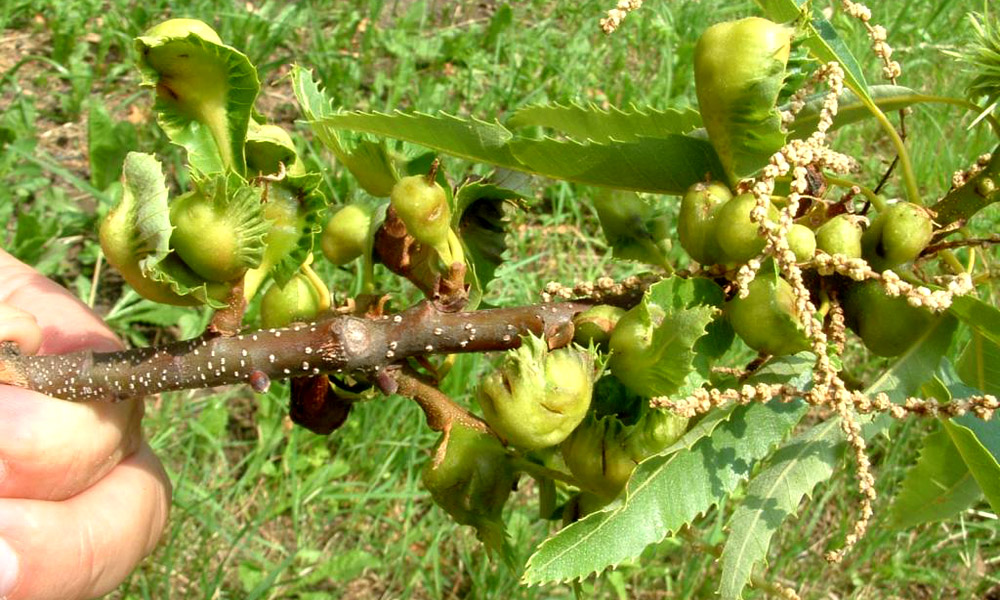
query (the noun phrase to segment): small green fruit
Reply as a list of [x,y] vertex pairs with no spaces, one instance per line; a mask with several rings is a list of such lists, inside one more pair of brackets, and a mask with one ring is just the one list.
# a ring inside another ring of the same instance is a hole
[[800,224],[793,224],[789,230],[787,238],[788,243],[798,262],[803,262],[811,260],[815,255],[817,247],[817,242],[816,237],[812,230],[805,226]]
[[621,493],[634,469],[639,463],[669,446],[684,433],[688,420],[665,411],[646,408],[641,418],[633,425],[626,425],[615,416],[597,417],[592,412],[560,447],[564,461],[572,474],[586,490],[610,501]]
[[[756,205],[756,199],[753,194],[744,193],[726,202],[718,211],[715,221],[715,231],[716,239],[726,259],[731,262],[743,263],[759,255],[763,250],[766,244],[766,239],[759,233],[759,225],[751,221],[750,214]],[[775,206],[768,204],[768,218],[773,221],[777,221],[780,216]]]
[[451,214],[444,188],[435,182],[428,184],[427,177],[420,175],[401,178],[394,186],[390,195],[390,201],[397,214],[406,226],[408,233],[421,243],[436,248],[441,248],[447,245],[448,233],[450,229]]
[[180,38],[193,34],[207,41],[220,45],[224,44],[223,43],[217,32],[204,22],[196,19],[180,18],[164,21],[147,30],[142,37]]
[[342,265],[353,261],[364,253],[367,247],[368,235],[372,220],[371,211],[365,206],[358,204],[351,204],[342,207],[330,217],[322,233],[321,242],[322,252],[334,265]]
[[816,230],[816,242],[817,248],[831,255],[842,255],[848,258],[860,258],[862,254],[861,247],[862,230],[855,217],[843,213],[832,218]]
[[880,283],[871,279],[853,286],[846,291],[844,303],[845,319],[848,325],[861,339],[867,348],[874,354],[885,357],[899,356],[921,338],[934,321],[935,317],[929,310],[911,306],[904,296],[893,297],[886,294]]
[[488,375],[479,389],[477,400],[489,425],[503,438],[515,446],[528,450],[535,450],[553,446],[563,441],[582,420],[590,405],[594,380],[594,358],[589,352],[577,347],[570,347],[549,351],[543,339],[529,336],[522,338],[522,346],[506,353],[500,368]]
[[261,323],[264,328],[282,328],[294,322],[307,322],[315,320],[319,314],[330,307],[329,291],[324,287],[320,289],[319,282],[306,274],[298,272],[283,288],[273,283],[262,298],[260,311]]
[[786,67],[790,54],[791,36],[795,29],[760,18],[752,17],[736,21],[718,23],[705,30],[698,40],[694,54],[694,68],[697,98],[704,126],[724,168],[733,181],[760,168],[762,158],[779,149],[785,140],[780,130],[780,117],[776,109],[777,100],[785,79]]
[[748,286],[749,295],[745,298],[735,297],[727,303],[725,311],[736,333],[748,346],[761,353],[776,356],[792,354],[809,349],[809,344],[800,321],[794,312],[795,298],[791,285],[775,273],[766,274],[762,272]]
[[489,550],[503,552],[505,544],[502,510],[517,480],[517,476],[510,459],[500,442],[493,436],[477,431],[456,421],[441,438],[430,461],[422,471],[422,482],[436,503],[440,506],[458,523],[475,527],[479,538]]
[[862,239],[863,255],[875,271],[882,271],[916,259],[933,238],[933,221],[926,209],[908,202],[900,202],[890,206],[887,210],[876,218]]
[[678,235],[681,245],[691,258],[703,265],[711,265],[720,262],[723,254],[715,235],[716,215],[720,207],[731,199],[732,195],[727,186],[717,182],[705,183],[699,182],[690,187],[682,198],[678,221]]
[[199,191],[191,191],[175,199],[170,208],[170,219],[175,228],[171,236],[171,246],[182,260],[197,274],[208,281],[227,282],[239,279],[249,268],[259,265],[263,253],[266,225],[261,219],[259,208],[254,215],[243,215],[238,205],[220,201]]
[[591,344],[598,347],[607,347],[611,334],[619,320],[627,312],[623,309],[608,305],[599,305],[575,316],[573,320],[574,328],[574,341],[585,348]]

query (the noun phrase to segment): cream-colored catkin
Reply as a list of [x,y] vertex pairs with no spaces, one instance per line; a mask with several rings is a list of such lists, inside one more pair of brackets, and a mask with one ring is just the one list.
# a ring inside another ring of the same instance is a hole
[[642,6],[642,0],[619,0],[615,8],[608,11],[606,17],[602,18],[599,23],[602,30],[607,34],[614,33],[619,27],[629,13],[638,9]]

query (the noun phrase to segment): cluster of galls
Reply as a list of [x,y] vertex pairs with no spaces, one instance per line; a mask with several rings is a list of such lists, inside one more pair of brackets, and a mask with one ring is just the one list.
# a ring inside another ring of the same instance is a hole
[[[493,435],[454,422],[439,442],[434,459],[425,468],[423,480],[436,502],[459,522],[473,525],[488,548],[503,550],[501,511],[519,471],[547,474],[561,484],[563,502],[544,516],[571,521],[612,501],[622,492],[632,472],[641,461],[667,448],[685,432],[689,419],[649,406],[653,392],[646,378],[652,332],[659,324],[656,316],[637,318],[639,308],[628,311],[601,304],[575,318],[575,343],[571,346],[550,350],[543,338],[524,336],[521,347],[507,352],[498,368],[484,379],[475,398]],[[612,354],[607,373],[598,367],[598,348]]]
[[[800,263],[807,264],[819,253],[867,261],[876,272],[892,269],[915,260],[928,245],[934,234],[932,215],[926,209],[908,202],[892,203],[866,226],[868,219],[857,215],[842,213],[829,216],[825,203],[817,202],[790,227],[787,237],[789,248]],[[767,243],[749,214],[757,202],[751,192],[734,196],[724,184],[714,182],[694,184],[682,199],[678,224],[678,235],[682,246],[693,259],[707,268],[720,264],[719,271],[728,271],[759,256]],[[905,297],[887,295],[878,281],[853,282],[838,277],[826,278],[813,277],[809,279],[815,291],[823,290],[837,294],[842,298],[847,324],[874,354],[893,357],[904,351],[924,332],[933,318],[931,311],[911,306]],[[736,296],[727,302],[725,312],[735,331],[747,345],[763,354],[780,356],[808,349],[809,345],[802,322],[795,309],[796,301],[792,286],[773,269],[763,269],[748,286],[746,297]],[[778,210],[769,203],[768,220],[778,222]]]

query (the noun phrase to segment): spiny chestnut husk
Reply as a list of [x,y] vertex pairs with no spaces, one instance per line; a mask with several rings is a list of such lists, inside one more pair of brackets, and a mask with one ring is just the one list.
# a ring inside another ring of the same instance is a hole
[[321,238],[321,247],[326,258],[336,265],[344,265],[358,258],[365,252],[372,222],[372,212],[368,207],[361,204],[349,204],[338,209],[330,218],[325,225]]
[[261,323],[264,328],[282,328],[294,322],[307,322],[315,320],[320,313],[329,309],[331,301],[329,291],[308,265],[303,265],[300,272],[291,278],[283,288],[274,282],[262,298],[260,311]]
[[862,252],[861,246],[862,230],[858,222],[859,218],[852,215],[840,214],[830,219],[816,230],[816,247],[829,255],[842,255],[848,258],[861,258]]
[[175,227],[170,240],[171,246],[180,258],[197,274],[208,281],[228,282],[240,279],[248,269],[259,266],[263,256],[269,224],[264,220],[258,192],[244,183],[236,175],[230,175],[195,181],[195,189],[175,199],[170,205],[170,222]]
[[[725,259],[730,262],[743,263],[759,255],[763,250],[766,244],[766,238],[760,234],[759,225],[751,220],[750,214],[756,205],[756,199],[752,193],[745,193],[731,199],[720,208],[716,214],[715,223],[715,234],[717,242],[723,253]],[[768,204],[768,218],[773,221],[777,221],[780,215],[774,205]]]
[[478,537],[490,551],[499,551],[505,560],[509,560],[510,552],[505,537],[502,510],[517,480],[517,475],[510,458],[497,438],[454,421],[442,436],[435,449],[432,460],[423,468],[422,481],[436,503],[446,511],[456,522],[475,527]]
[[507,352],[499,368],[487,376],[478,391],[477,398],[485,419],[496,433],[513,445],[526,450],[535,450],[553,446],[563,441],[583,419],[590,405],[594,380],[594,355],[578,347],[567,347],[549,351],[543,339],[529,335],[522,338],[522,346]]
[[397,214],[405,225],[409,234],[419,242],[437,249],[446,263],[451,263],[450,253],[447,249],[451,220],[451,213],[446,194],[443,188],[437,182],[428,182],[427,176],[415,175],[400,179],[394,186],[390,195],[390,201]]
[[763,269],[748,286],[749,295],[744,298],[736,297],[726,303],[725,312],[737,335],[751,348],[761,353],[776,356],[792,354],[806,350],[810,347],[801,322],[795,313],[795,297],[791,285],[774,272],[766,273]]
[[899,202],[892,205],[875,219],[862,238],[861,243],[864,257],[876,271],[882,271],[916,259],[933,238],[933,219],[927,210],[915,204],[907,202]]
[[727,185],[717,182],[700,182],[691,186],[682,198],[678,221],[678,235],[681,245],[691,258],[703,265],[711,265],[722,261],[723,254],[715,235],[716,217],[719,209],[733,197]]
[[866,347],[874,354],[885,357],[892,357],[900,355],[914,344],[927,330],[933,324],[935,317],[929,310],[911,306],[904,296],[889,296],[878,281],[868,280],[851,286],[845,294],[844,302],[845,320],[848,326],[859,336]]

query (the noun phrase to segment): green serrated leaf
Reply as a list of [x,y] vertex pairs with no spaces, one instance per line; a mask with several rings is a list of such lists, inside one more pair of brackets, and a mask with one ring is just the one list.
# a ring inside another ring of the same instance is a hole
[[558,179],[612,188],[675,194],[683,193],[692,183],[708,178],[722,178],[723,171],[713,148],[707,141],[674,134],[663,138],[640,138],[635,142],[584,143],[547,138],[541,139],[515,138],[510,131],[498,123],[462,118],[446,114],[397,113],[353,112],[336,113],[316,121],[314,126],[326,131],[327,137],[332,137],[337,130],[350,130],[403,140],[466,159]]
[[789,22],[799,19],[803,12],[812,8],[810,18],[803,25],[810,34],[803,42],[813,55],[822,62],[837,61],[845,71],[845,84],[854,91],[866,102],[870,102],[869,89],[861,66],[831,24],[821,13],[819,7],[812,7],[810,0],[757,0],[757,4],[762,8],[768,18],[777,22]]
[[[828,479],[844,451],[845,445],[839,418],[832,418],[813,427],[792,439],[772,456],[767,466],[749,485],[747,500],[734,514],[730,534],[723,552],[723,572],[719,591],[726,598],[739,598],[752,573],[754,566],[765,561],[771,538],[782,522],[794,513],[801,498],[812,493],[815,486]],[[942,318],[937,321],[902,355],[864,391],[867,396],[884,391],[893,402],[901,402],[918,391],[920,387],[936,369],[949,346],[957,324],[953,318]],[[888,418],[871,420],[863,433],[869,439],[889,426]]]
[[624,502],[611,510],[594,513],[564,529],[544,542],[529,560],[522,580],[526,585],[578,580],[638,557],[648,545],[657,543],[719,502],[749,476],[752,466],[785,437],[807,410],[804,403],[769,403],[737,407],[729,420],[719,425],[710,437],[702,438],[688,451],[653,457],[638,465],[628,485]]
[[944,429],[950,437],[975,480],[986,497],[994,511],[1000,512],[1000,420],[995,418],[987,422],[968,414],[944,422]]
[[525,199],[516,191],[487,182],[465,182],[454,194],[453,227],[458,234],[464,248],[472,279],[467,310],[474,310],[478,305],[487,286],[494,278],[497,267],[503,262],[503,255],[507,248],[504,207],[517,205]]
[[839,432],[838,423],[828,423],[808,430],[792,439],[773,454],[767,467],[755,476],[748,487],[745,499],[736,509],[728,524],[730,530],[721,558],[722,571],[720,580],[719,593],[726,600],[740,598],[743,589],[749,581],[755,565],[765,560],[771,539],[785,519],[796,513],[802,497],[809,494],[816,484],[830,477],[842,451],[839,440],[831,432]]
[[946,431],[941,428],[925,437],[918,461],[908,471],[889,511],[890,526],[901,529],[949,518],[969,507],[982,496],[982,491],[963,460],[962,456]]
[[[926,101],[926,97],[907,87],[891,85],[875,85],[870,88],[870,96],[875,105],[887,113],[896,111]],[[826,93],[820,92],[809,97],[801,111],[797,115],[789,130],[789,137],[797,139],[806,138],[816,130]],[[838,100],[838,110],[831,127],[831,131],[873,116],[871,111],[855,92],[846,88]]]
[[971,296],[954,297],[949,313],[955,316],[974,331],[993,343],[1000,346],[1000,310],[994,306]]
[[663,137],[673,134],[686,134],[702,125],[698,111],[690,108],[682,110],[670,109],[661,110],[649,107],[640,108],[633,106],[626,111],[612,106],[606,110],[589,103],[587,106],[572,104],[550,104],[527,106],[516,111],[506,123],[512,129],[535,126],[551,129],[574,138],[579,141],[591,141],[603,143],[614,141],[636,141],[642,137]]
[[724,180],[724,170],[712,145],[707,141],[684,135],[669,135],[662,138],[638,138],[635,142],[582,143],[570,140],[562,141],[549,138],[539,139],[515,139],[510,144],[510,150],[522,166],[509,167],[548,177],[585,184],[624,190],[677,195],[683,194],[693,183],[706,180]]
[[157,100],[154,106],[160,126],[172,142],[185,148],[190,166],[203,173],[221,172],[229,168],[245,176],[246,170],[244,144],[253,106],[260,88],[257,72],[246,55],[229,46],[205,39],[196,32],[180,37],[151,35],[136,38],[135,47],[140,56],[138,66],[142,76],[141,85],[157,90]]
[[956,363],[956,369],[963,382],[988,394],[1000,395],[1000,346],[977,331],[973,331],[972,336]]
[[694,371],[694,345],[705,333],[705,329],[718,311],[713,305],[702,303],[700,278],[685,279],[674,277],[657,282],[646,292],[641,303],[623,316],[612,333],[610,344],[612,352],[608,364],[614,374],[633,392],[650,397],[668,396],[678,392],[687,382],[688,378]]

